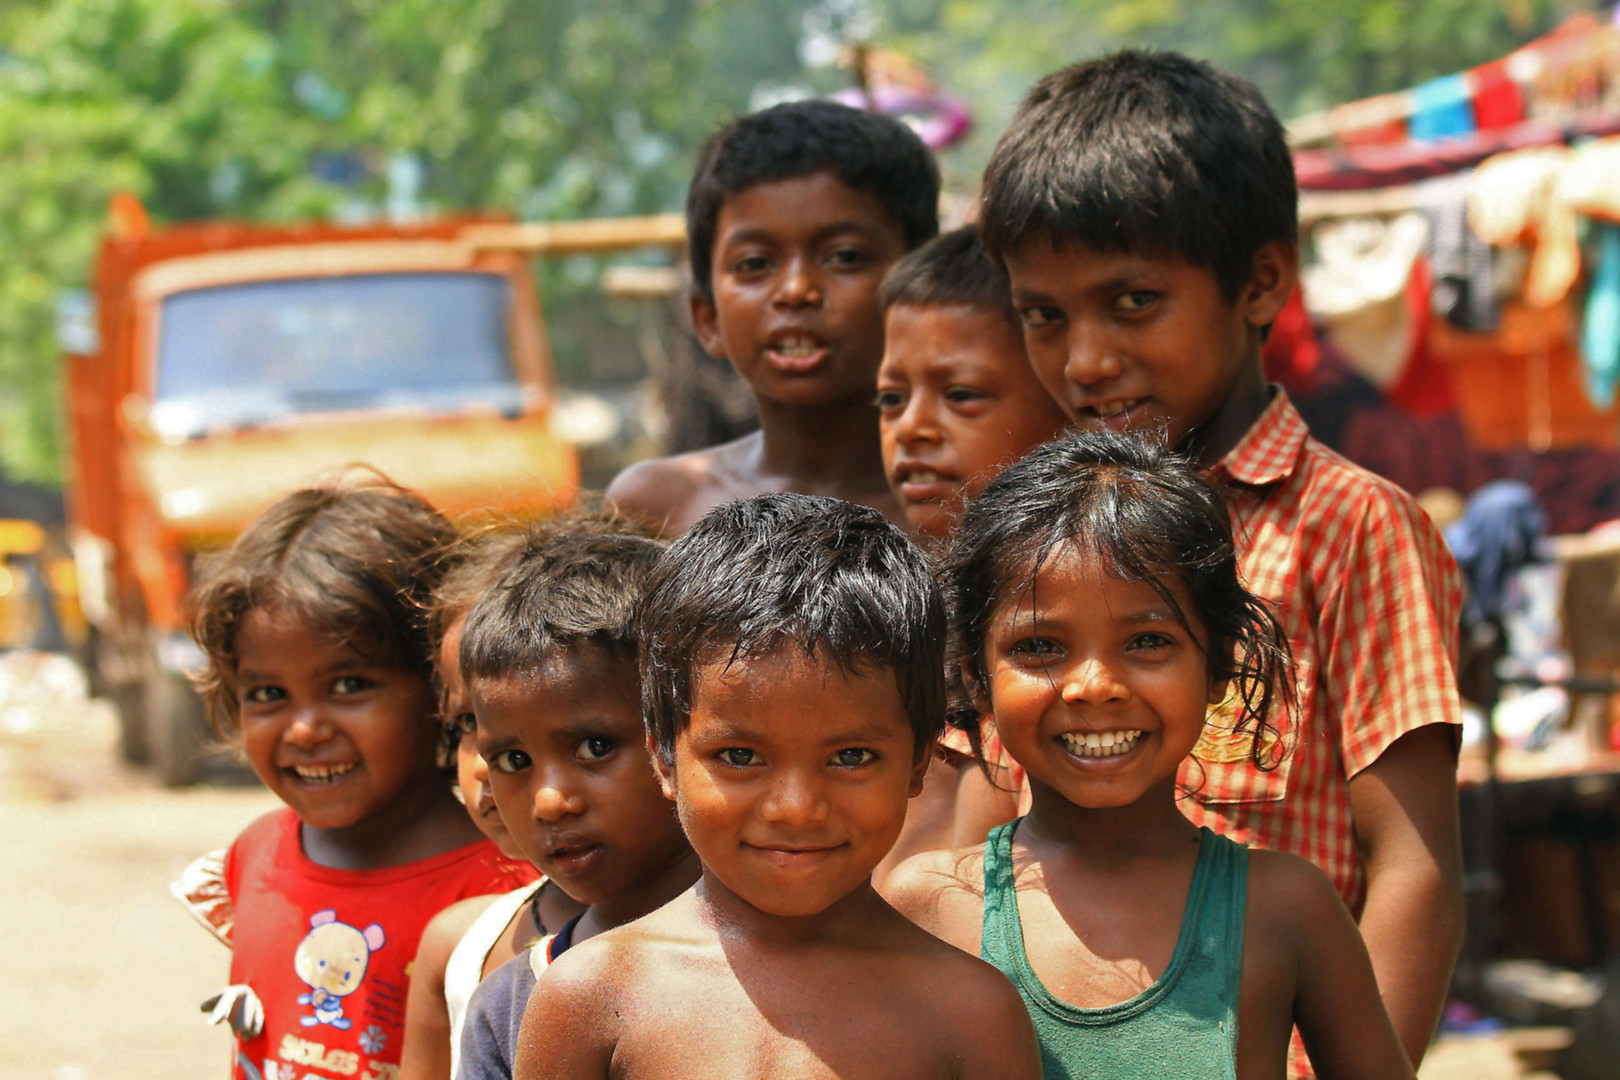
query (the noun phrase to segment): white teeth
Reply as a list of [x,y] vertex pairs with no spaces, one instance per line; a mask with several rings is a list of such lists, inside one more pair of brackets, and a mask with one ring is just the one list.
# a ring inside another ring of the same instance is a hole
[[915,483],[931,483],[938,482],[941,478],[938,473],[931,470],[913,470],[907,474],[907,481]]
[[1137,745],[1145,732],[1139,730],[1120,730],[1105,732],[1067,732],[1059,737],[1068,751],[1080,757],[1102,758],[1126,754]]
[[788,337],[780,340],[774,347],[774,351],[783,356],[795,358],[805,358],[815,353],[821,347],[814,340],[803,337]]
[[1141,402],[1139,398],[1134,400],[1123,400],[1109,402],[1093,406],[1093,411],[1101,418],[1108,418],[1122,414]]
[[302,780],[313,782],[330,782],[352,771],[357,766],[353,763],[341,765],[294,765],[291,770]]

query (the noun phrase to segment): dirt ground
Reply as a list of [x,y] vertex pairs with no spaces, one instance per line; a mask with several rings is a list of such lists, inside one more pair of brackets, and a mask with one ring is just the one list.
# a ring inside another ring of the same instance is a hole
[[[0,1012],[0,1077],[21,1080],[145,1080],[226,1076],[230,1037],[221,1029],[207,1027],[197,1006],[226,982],[228,956],[167,892],[167,885],[195,855],[227,843],[245,824],[277,803],[257,786],[212,786],[171,792],[118,763],[113,715],[105,702],[84,700],[82,676],[61,658],[0,654],[0,853],[0,966],[13,985]],[[1421,1070],[1422,1080],[1518,1080],[1552,1074],[1524,1072],[1512,1051],[1516,1036],[1442,1039]]]

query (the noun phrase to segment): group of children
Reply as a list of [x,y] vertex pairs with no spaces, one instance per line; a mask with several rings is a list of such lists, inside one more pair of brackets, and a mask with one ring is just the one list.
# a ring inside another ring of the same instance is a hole
[[1124,52],[1056,73],[1030,92],[987,166],[979,224],[937,237],[938,171],[919,139],[897,122],[823,101],[783,105],[734,120],[705,147],[688,197],[692,324],[705,348],[735,365],[759,403],[760,432],[725,445],[631,467],[607,489],[605,511],[461,535],[423,500],[378,479],[298,492],[271,509],[208,571],[193,601],[211,712],[286,805],[189,873],[185,890],[232,949],[231,985],[212,1010],[236,1029],[238,1078],[965,1077],[1410,1077],[1436,1025],[1460,934],[1454,665],[1460,581],[1436,531],[1407,495],[1320,447],[1260,368],[1260,344],[1296,284],[1295,181],[1281,126],[1251,85],[1176,55]]

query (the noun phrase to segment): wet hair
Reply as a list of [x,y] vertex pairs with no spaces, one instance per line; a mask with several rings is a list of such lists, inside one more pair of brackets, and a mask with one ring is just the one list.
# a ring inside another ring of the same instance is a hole
[[724,505],[710,512],[670,546],[654,572],[641,615],[642,643],[640,663],[643,715],[664,761],[673,764],[676,736],[690,721],[696,668],[723,661],[728,670],[792,646],[811,658],[824,659],[851,677],[891,672],[913,730],[915,760],[921,760],[943,725],[945,611],[939,588],[921,551],[876,510],[835,499],[788,493],[772,493]]
[[[616,533],[651,538],[656,534],[639,520],[601,509],[594,500],[589,500],[536,521],[496,520],[465,534],[445,556],[445,571],[429,603],[428,617],[434,667],[441,691],[440,703],[443,708],[444,675],[439,669],[439,652],[450,629],[470,611],[501,575],[527,552],[541,547],[551,538]],[[452,764],[461,734],[455,717],[441,716],[443,743],[440,750],[442,760]]]
[[897,304],[921,307],[963,306],[1002,314],[1015,331],[1021,333],[1021,326],[1005,271],[985,251],[977,227],[967,226],[942,234],[901,258],[887,272],[879,293],[879,305],[884,314]]
[[937,234],[940,175],[932,154],[912,130],[894,118],[823,100],[789,102],[736,118],[709,139],[702,150],[687,197],[688,248],[694,289],[712,300],[712,261],[719,216],[726,199],[756,185],[805,176],[828,169],[850,189],[871,193],[883,204],[903,233],[906,249],[912,249]]
[[1252,83],[1175,53],[1127,50],[1058,71],[1033,87],[997,144],[984,174],[981,225],[986,247],[997,261],[1034,239],[1059,249],[1068,241],[1101,251],[1177,256],[1211,270],[1228,301],[1236,300],[1251,275],[1255,252],[1273,240],[1297,245],[1297,183],[1282,125]]
[[238,638],[244,619],[255,610],[280,612],[367,655],[429,674],[432,667],[432,646],[426,613],[427,602],[443,571],[442,556],[458,538],[455,527],[423,498],[372,471],[354,472],[331,484],[298,490],[278,500],[245,530],[228,550],[205,560],[188,603],[190,631],[208,661],[197,681],[215,728],[226,738],[234,734],[240,717],[237,689]]
[[478,680],[528,676],[537,672],[558,655],[589,649],[634,669],[637,646],[636,612],[652,568],[664,546],[644,536],[595,532],[538,534],[491,583],[467,614],[461,635],[459,659],[463,678],[471,685]]
[[[1179,586],[1208,635],[1197,643],[1208,659],[1211,679],[1231,682],[1243,707],[1238,729],[1251,735],[1251,759],[1259,769],[1275,768],[1286,751],[1271,720],[1275,706],[1293,706],[1294,666],[1284,631],[1270,607],[1241,584],[1229,516],[1218,492],[1202,478],[1193,462],[1156,442],[1114,432],[1086,432],[1069,434],[1040,447],[992,480],[967,508],[943,565],[952,601],[952,631],[963,680],[977,705],[990,705],[986,644],[993,613],[1008,602],[1038,604],[1035,580],[1045,562],[1063,548],[1097,560],[1103,571],[1126,581],[1147,583],[1165,600],[1182,626],[1192,634],[1189,616],[1172,588]],[[978,716],[952,711],[951,722],[974,734]]]

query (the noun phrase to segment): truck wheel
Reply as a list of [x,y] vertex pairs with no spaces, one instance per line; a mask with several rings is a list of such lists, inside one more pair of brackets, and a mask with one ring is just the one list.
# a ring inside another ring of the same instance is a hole
[[178,673],[159,671],[152,675],[146,686],[145,704],[146,728],[152,763],[162,784],[167,787],[184,787],[197,782],[203,762],[213,742],[213,732],[207,720],[202,699],[186,678]]

